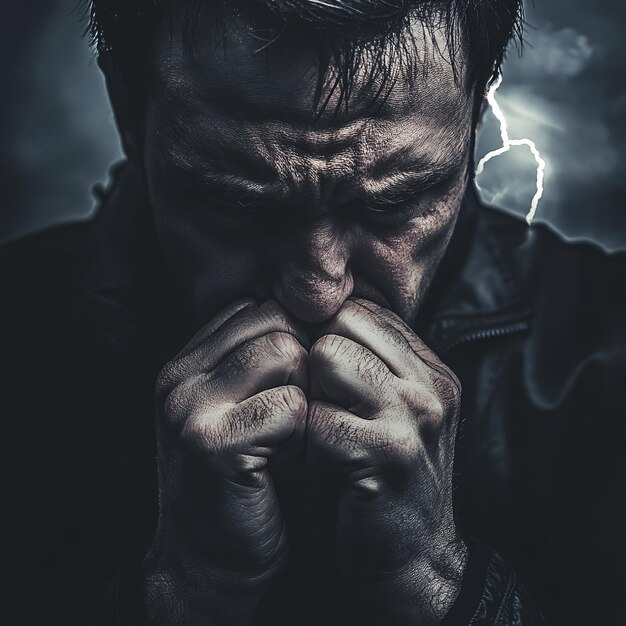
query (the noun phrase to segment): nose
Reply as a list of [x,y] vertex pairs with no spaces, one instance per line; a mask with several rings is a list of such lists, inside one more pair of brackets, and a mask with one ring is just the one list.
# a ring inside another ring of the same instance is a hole
[[274,285],[274,295],[278,301],[298,318],[307,323],[321,323],[332,317],[351,294],[354,286],[353,278],[349,268],[350,248],[347,234],[330,219],[323,219],[309,226],[304,234],[287,243],[284,249],[284,256],[279,261],[279,270],[277,279]]

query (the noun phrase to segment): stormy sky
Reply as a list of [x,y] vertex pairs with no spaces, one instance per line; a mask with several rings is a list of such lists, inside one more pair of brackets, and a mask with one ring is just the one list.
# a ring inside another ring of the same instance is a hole
[[[504,82],[496,97],[507,117],[511,138],[533,138],[546,161],[545,191],[536,219],[545,220],[569,238],[592,239],[608,250],[626,249],[626,56],[623,43],[626,20],[626,5],[620,0],[538,0],[527,12],[528,27],[522,59],[512,49],[504,69]],[[21,0],[9,0],[0,31],[6,50],[0,58],[4,76],[11,88],[4,91],[0,124],[3,139],[0,150],[0,183],[4,198],[0,221],[0,239],[5,240],[66,220],[87,217],[93,209],[92,185],[106,180],[110,164],[123,157],[99,72],[81,35],[82,29],[75,11],[76,0],[30,0],[27,11]],[[535,191],[535,161],[527,148],[519,147],[489,163],[479,181],[485,200],[508,211],[525,214]],[[489,112],[485,117],[477,150],[477,159],[500,145],[499,125]]]
[[[535,10],[527,10],[528,29],[522,57],[511,51],[504,69],[504,81],[497,98],[509,122],[511,138],[531,137],[546,160],[545,194],[539,207],[537,219],[548,221],[569,238],[593,238],[608,249],[626,248],[626,52],[625,48],[626,4],[618,0],[599,0],[593,3],[576,0],[536,0]],[[535,162],[527,148],[516,147],[508,154],[490,162],[479,181],[484,199],[500,207],[525,214],[535,191]],[[485,117],[478,148],[478,157],[499,146],[499,126],[490,114]]]

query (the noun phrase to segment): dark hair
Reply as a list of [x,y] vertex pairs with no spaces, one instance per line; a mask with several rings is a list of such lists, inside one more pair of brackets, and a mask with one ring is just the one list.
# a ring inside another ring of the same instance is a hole
[[382,53],[392,42],[394,50],[406,50],[409,20],[416,17],[427,27],[444,25],[453,64],[460,48],[467,52],[470,85],[485,86],[499,70],[509,43],[514,37],[521,43],[523,0],[84,0],[88,23],[87,30],[99,54],[109,54],[123,75],[131,75],[133,84],[141,84],[141,78],[149,75],[149,65],[155,29],[171,20],[173,14],[183,18],[187,43],[193,42],[198,15],[201,10],[207,10],[217,17],[243,14],[258,28],[259,50],[284,45],[315,45],[320,57],[320,76],[318,88],[320,92],[329,74],[333,75],[334,87],[339,87],[346,103],[349,95],[351,78],[364,58],[378,58],[377,72],[386,72]]

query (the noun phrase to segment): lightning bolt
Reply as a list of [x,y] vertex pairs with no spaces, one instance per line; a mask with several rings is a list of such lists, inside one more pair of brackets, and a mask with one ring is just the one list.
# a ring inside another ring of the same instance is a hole
[[496,99],[496,94],[502,83],[502,74],[499,74],[497,79],[490,88],[487,95],[487,99],[493,113],[500,125],[500,132],[502,143],[501,147],[490,152],[482,158],[478,164],[476,171],[476,177],[480,176],[484,170],[485,165],[492,159],[508,152],[515,146],[527,146],[534,158],[537,165],[536,186],[536,192],[531,202],[530,209],[526,217],[527,224],[531,225],[537,211],[539,204],[544,192],[544,180],[546,163],[536,146],[535,142],[528,138],[518,139],[511,139],[509,135],[508,123],[504,114],[499,104]]

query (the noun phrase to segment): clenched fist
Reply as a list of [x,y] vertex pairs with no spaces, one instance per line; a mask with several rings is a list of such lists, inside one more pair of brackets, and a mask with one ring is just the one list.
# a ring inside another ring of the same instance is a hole
[[439,623],[457,597],[466,559],[466,549],[454,525],[452,499],[452,470],[461,388],[455,376],[396,315],[366,300],[349,300],[326,326],[309,353],[311,382],[307,428],[307,460],[321,470],[334,469],[341,484],[334,542],[336,566],[354,603],[372,623],[425,625]]
[[[146,564],[146,597],[152,620],[158,624],[253,624],[258,607],[289,558],[285,522],[278,498],[291,507],[289,521],[299,540],[312,545],[326,537],[315,525],[315,510],[333,502],[317,519],[332,520],[332,551],[313,549],[323,560],[320,577],[331,581],[330,571],[339,572],[339,595],[353,599],[355,621],[429,625],[440,623],[457,596],[466,560],[466,549],[455,528],[452,503],[452,472],[460,393],[457,379],[396,315],[366,300],[348,300],[323,328],[311,349],[298,324],[276,301],[258,305],[248,300],[231,306],[200,331],[174,360],[163,368],[157,386],[160,499],[160,521]],[[279,458],[292,460],[286,483],[293,492],[277,494],[270,469]],[[333,498],[313,497],[317,477],[330,475],[335,475],[326,495],[339,493],[338,508]],[[305,515],[292,515],[302,500]],[[289,582],[297,584],[298,566]]]
[[301,448],[307,413],[307,402],[303,391],[308,381],[306,343],[292,319],[275,301],[259,305],[246,300],[229,307],[197,334],[180,354],[163,368],[157,384],[159,487],[159,524],[146,564],[146,600],[151,617],[156,624],[227,624],[232,625],[249,623],[261,598],[286,561],[287,551],[285,529],[267,463],[275,454],[291,455]]

